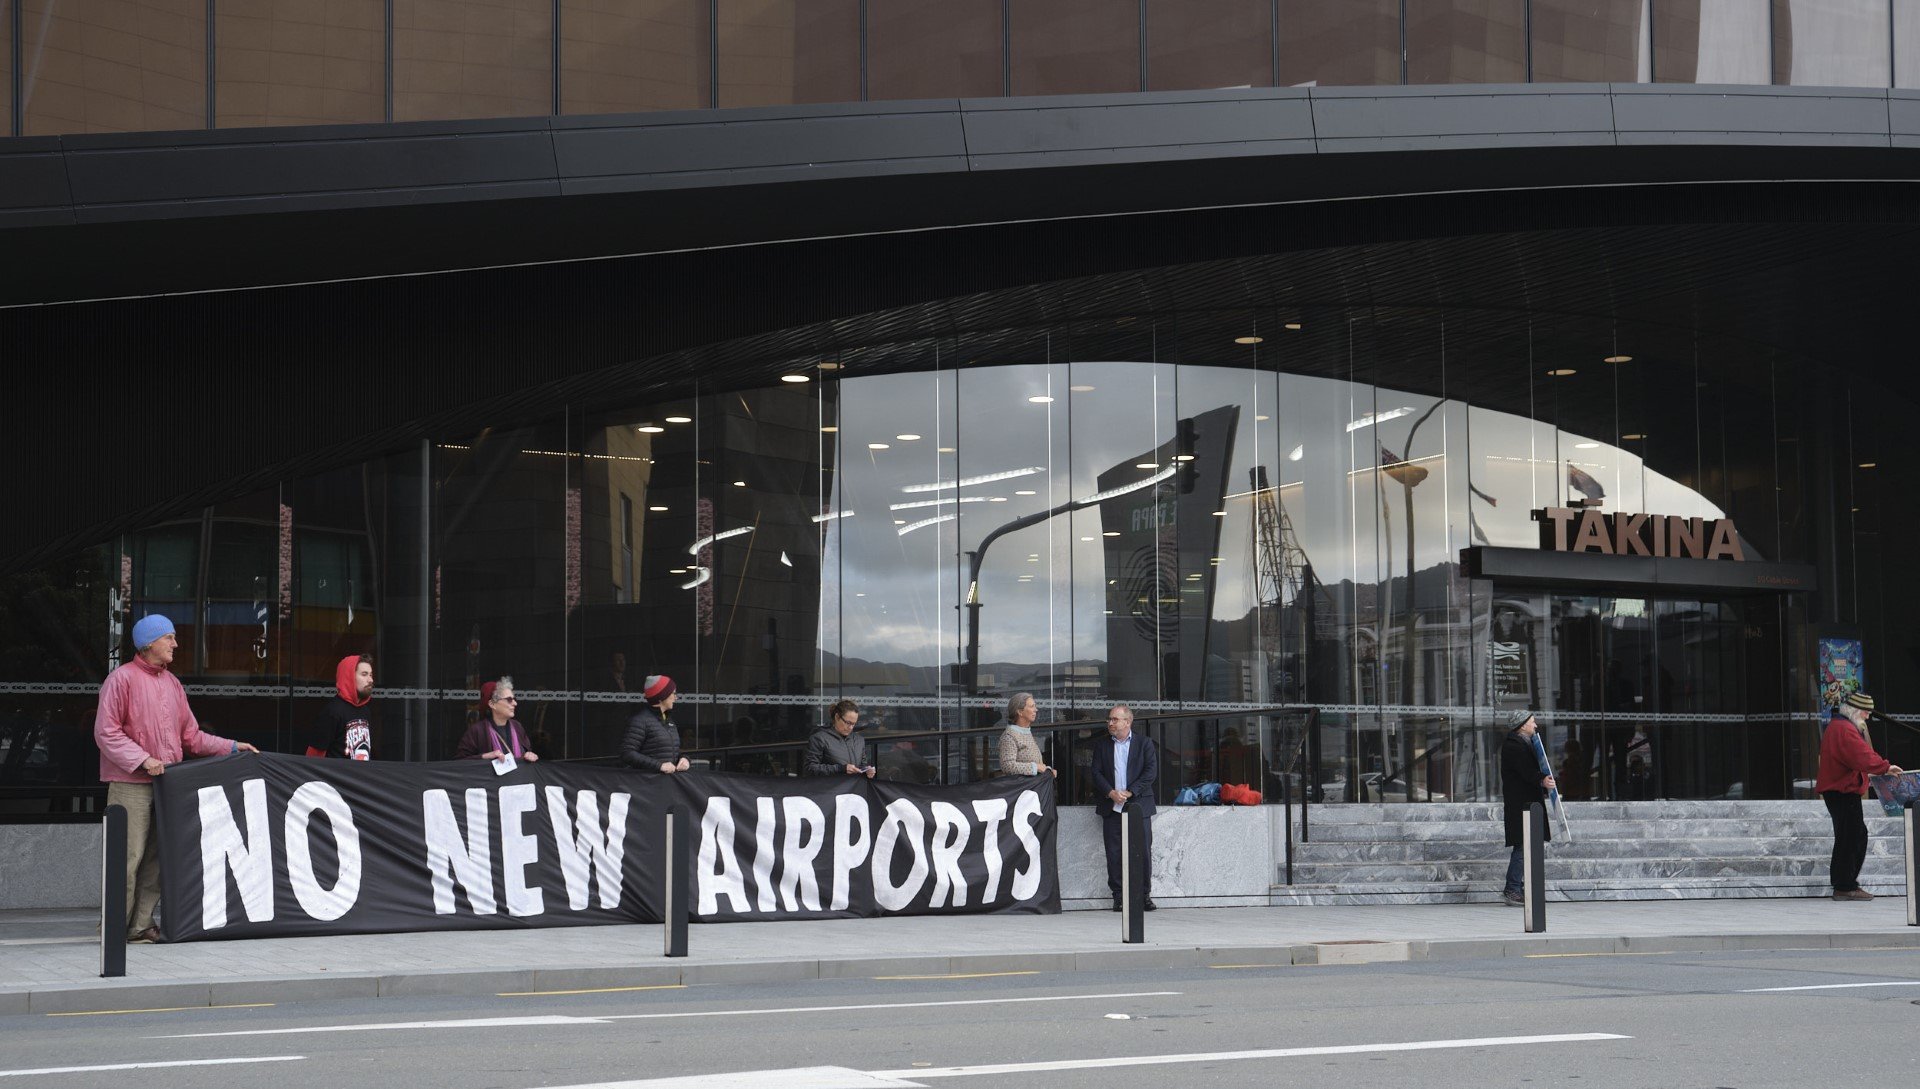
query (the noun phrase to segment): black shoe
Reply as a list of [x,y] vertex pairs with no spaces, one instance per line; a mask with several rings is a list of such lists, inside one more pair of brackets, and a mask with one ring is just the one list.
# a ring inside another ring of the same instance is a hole
[[1118,912],[1122,911],[1122,903],[1120,899],[1115,898],[1110,909],[1114,912]]
[[1145,904],[1144,910],[1149,912],[1157,910],[1157,906],[1154,901],[1148,899]]

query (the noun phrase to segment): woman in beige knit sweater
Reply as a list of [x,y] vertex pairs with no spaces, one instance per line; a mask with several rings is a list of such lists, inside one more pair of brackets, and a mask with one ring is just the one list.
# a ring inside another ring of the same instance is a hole
[[999,774],[1003,776],[1028,776],[1046,773],[1057,775],[1042,759],[1040,749],[1030,727],[1037,717],[1037,704],[1031,693],[1021,692],[1011,696],[1003,722],[1006,726],[999,740]]

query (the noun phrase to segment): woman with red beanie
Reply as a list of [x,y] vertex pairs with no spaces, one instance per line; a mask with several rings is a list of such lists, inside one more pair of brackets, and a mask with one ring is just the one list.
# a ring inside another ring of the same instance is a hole
[[648,704],[629,720],[622,748],[622,759],[627,766],[670,774],[689,770],[690,762],[681,754],[679,732],[667,720],[667,715],[675,701],[676,687],[671,678],[665,675],[653,675],[646,678],[642,693]]

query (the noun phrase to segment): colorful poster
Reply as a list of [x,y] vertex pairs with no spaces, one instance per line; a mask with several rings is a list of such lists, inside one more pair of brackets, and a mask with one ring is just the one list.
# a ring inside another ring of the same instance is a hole
[[1861,690],[1864,685],[1863,654],[1861,640],[1852,638],[1823,637],[1818,640],[1818,657],[1816,675],[1820,705],[1830,710],[1839,706],[1850,693]]
[[1886,814],[1891,817],[1900,817],[1905,807],[1920,798],[1920,772],[1910,771],[1895,775],[1869,775],[1870,786],[1879,799]]

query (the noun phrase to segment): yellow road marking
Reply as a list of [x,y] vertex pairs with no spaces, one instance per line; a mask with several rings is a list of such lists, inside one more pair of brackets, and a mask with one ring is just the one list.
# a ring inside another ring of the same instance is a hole
[[1535,954],[1523,954],[1524,959],[1558,959],[1592,957],[1637,956],[1653,956],[1676,955],[1676,951],[1627,951],[1625,952],[1586,952]]
[[248,1003],[244,1004],[210,1005],[140,1009],[57,1012],[45,1014],[52,1017],[134,1014],[209,1009],[258,1008],[275,1006],[275,1003]]
[[1010,971],[955,974],[916,975],[904,975],[871,977],[876,980],[924,980],[985,978],[1039,974],[1038,970]]
[[670,985],[651,985],[582,989],[518,992],[498,992],[496,997],[554,996],[645,991],[664,989],[684,989],[684,983]]

